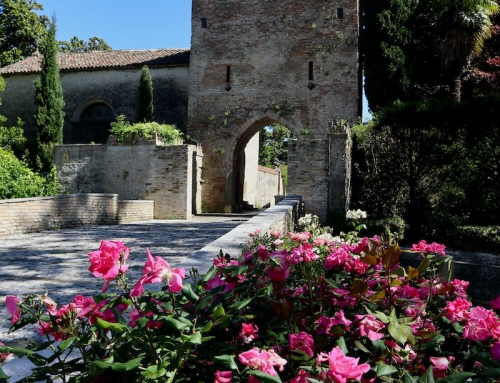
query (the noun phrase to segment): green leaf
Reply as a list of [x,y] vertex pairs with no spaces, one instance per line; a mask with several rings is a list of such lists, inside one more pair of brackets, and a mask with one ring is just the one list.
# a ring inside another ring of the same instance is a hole
[[113,308],[113,312],[118,323],[125,327],[128,327],[128,323],[125,319],[120,311],[115,307]]
[[228,368],[232,370],[237,370],[238,368],[234,360],[235,356],[236,355],[220,355],[214,357],[214,361],[219,363],[223,365],[226,368]]
[[7,379],[10,377],[4,373],[0,365],[0,383],[7,383]]
[[346,340],[342,337],[340,337],[337,341],[336,343],[345,355],[347,355],[348,351],[345,341]]
[[417,383],[435,383],[435,381],[433,375],[433,371],[432,366],[429,366],[426,371],[425,374],[418,379]]
[[34,364],[37,366],[44,366],[46,363],[47,365],[47,358],[42,356],[42,355],[35,353],[28,355],[27,358],[29,360]]
[[113,323],[105,321],[100,318],[97,318],[97,322],[100,327],[106,329],[111,328],[116,329],[118,330],[123,329],[124,326],[119,323]]
[[404,378],[404,383],[417,383],[417,379],[413,377],[405,370],[404,373],[403,380]]
[[218,305],[211,315],[211,318],[214,320],[218,319],[220,317],[225,314],[225,311],[222,305]]
[[356,347],[365,352],[371,354],[371,353],[360,341],[356,340],[355,343]]
[[496,380],[500,379],[500,368],[492,368],[486,373],[486,377],[492,378]]
[[[450,375],[442,379],[438,379],[438,383],[445,383],[443,382],[450,383],[464,383],[469,380],[472,376],[475,376],[475,374],[470,372],[458,372]],[[489,377],[491,377],[487,375],[492,371],[490,369],[486,375]],[[499,377],[495,377],[496,380]]]
[[248,370],[247,373],[248,375],[252,375],[258,378],[259,382],[262,383],[280,383],[282,382],[279,376],[280,375],[272,376],[264,372],[257,370]]
[[189,325],[173,318],[174,317],[169,316],[165,318],[165,321],[167,325],[179,331],[181,331],[188,327],[189,327]]
[[211,321],[209,321],[209,322],[204,325],[206,326],[204,326],[200,329],[200,333],[201,331],[202,333],[210,331],[213,326],[213,322]]
[[64,351],[65,350],[72,345],[76,338],[74,337],[72,337],[60,342],[58,346],[57,346],[60,351]]
[[376,376],[379,378],[383,376],[389,376],[393,374],[398,371],[396,367],[389,365],[386,364],[382,362],[379,362],[377,365]]
[[192,303],[197,303],[199,300],[199,296],[193,291],[192,286],[190,283],[184,281],[181,291],[184,297],[185,297]]
[[189,342],[193,344],[200,344],[202,343],[202,339],[201,332],[198,332],[194,334],[189,338]]
[[239,302],[237,302],[233,304],[228,307],[229,309],[240,310],[246,307],[253,299],[253,297],[252,297]]
[[103,370],[107,369],[111,364],[108,362],[97,360],[94,361],[89,364],[91,365],[95,365],[98,369]]
[[136,358],[129,361],[125,363],[114,363],[110,366],[113,371],[120,372],[125,372],[133,370],[139,367],[141,364],[142,357],[138,358]]
[[217,270],[213,265],[203,277],[201,281],[202,283],[203,281],[202,285],[204,284],[212,278],[214,277],[217,272]]
[[34,354],[34,351],[24,348],[14,347],[4,346],[0,346],[0,352],[5,353],[13,353],[16,357],[21,357],[29,355]]
[[146,326],[149,321],[149,319],[145,317],[138,318],[135,322],[138,328],[142,329],[142,328],[146,327]]

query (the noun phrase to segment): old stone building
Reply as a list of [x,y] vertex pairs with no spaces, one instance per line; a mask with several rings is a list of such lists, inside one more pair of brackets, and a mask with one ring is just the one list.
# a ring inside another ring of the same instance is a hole
[[[65,104],[65,119],[63,137],[65,144],[98,143],[106,143],[110,121],[114,121],[119,114],[123,114],[131,121],[135,120],[140,72],[144,65],[148,66],[153,81],[155,120],[162,123],[173,124],[185,131],[187,124],[187,106],[189,79],[189,49],[157,49],[155,50],[131,50],[101,51],[82,53],[65,53],[58,56],[61,82]],[[41,70],[41,56],[36,55],[0,69],[0,73],[6,82],[6,89],[1,95],[3,104],[0,108],[0,113],[8,118],[8,123],[14,124],[18,116],[24,121],[25,135],[33,137],[37,134],[33,116],[36,111],[34,100],[34,82]]]
[[[59,55],[61,78],[66,105],[64,143],[91,142],[104,142],[106,135],[99,126],[123,113],[133,120],[140,69],[144,64],[149,66],[154,83],[156,120],[177,125],[203,146],[203,163],[201,167],[201,211],[206,212],[231,212],[244,203],[246,198],[259,186],[249,166],[255,167],[256,136],[261,129],[273,123],[285,125],[298,139],[289,143],[288,159],[289,171],[288,194],[302,195],[308,213],[317,214],[324,223],[333,211],[342,211],[349,203],[350,155],[349,124],[355,123],[359,114],[360,96],[358,61],[358,0],[193,0],[192,21],[192,41],[190,50],[118,51]],[[7,84],[0,113],[8,116],[11,122],[19,115],[25,120],[28,133],[33,125],[33,82],[40,65],[40,57],[33,57],[0,70]]]
[[247,143],[261,128],[277,121],[291,130],[299,138],[292,143],[288,153],[289,175],[288,193],[304,196],[307,211],[319,215],[323,222],[334,209],[342,209],[349,199],[348,131],[344,129],[347,123],[356,123],[359,107],[358,54],[358,5],[356,0],[279,0],[193,0],[188,126],[188,133],[204,143],[204,155],[202,205],[205,211],[230,211],[241,202],[243,193],[245,160],[244,149]]

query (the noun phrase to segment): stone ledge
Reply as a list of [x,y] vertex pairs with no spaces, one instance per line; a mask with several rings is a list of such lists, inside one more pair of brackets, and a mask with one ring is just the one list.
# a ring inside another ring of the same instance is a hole
[[295,212],[299,204],[299,200],[293,199],[285,199],[278,204],[251,218],[215,241],[194,253],[176,266],[188,269],[195,267],[201,275],[206,273],[213,264],[213,260],[219,253],[222,250],[225,255],[227,253],[233,257],[237,257],[241,255],[244,247],[248,242],[250,233],[260,230],[264,233],[269,233],[274,230],[278,230],[283,233],[293,230]]

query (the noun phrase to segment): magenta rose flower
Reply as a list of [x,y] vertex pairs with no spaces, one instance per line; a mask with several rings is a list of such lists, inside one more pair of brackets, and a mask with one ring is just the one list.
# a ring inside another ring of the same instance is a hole
[[465,320],[468,313],[469,308],[473,305],[471,302],[465,299],[459,297],[454,301],[449,301],[446,306],[444,310],[444,314],[446,318],[450,320],[451,323],[459,322]]
[[106,281],[102,290],[104,293],[107,289],[110,281],[115,279],[120,273],[123,274],[127,271],[128,267],[124,262],[129,256],[129,247],[124,246],[123,242],[117,241],[110,241],[102,240],[99,250],[92,252],[88,254],[91,265],[88,269],[97,277],[102,277]]
[[251,324],[242,323],[242,328],[239,334],[240,337],[242,341],[246,344],[250,343],[255,339],[259,338],[259,336],[257,333],[259,328],[255,325]]
[[325,361],[329,362],[329,369],[326,373],[326,377],[333,378],[336,383],[345,383],[350,380],[360,380],[363,374],[371,369],[369,364],[359,364],[359,358],[347,357],[337,345],[330,353],[320,353],[316,362],[321,363]]
[[221,371],[217,370],[215,374],[215,378],[214,383],[231,383],[232,381],[232,371]]
[[386,327],[384,324],[371,315],[355,315],[355,320],[359,321],[358,326],[360,335],[368,337],[370,340],[374,341],[382,338],[384,336],[382,333],[378,332]]
[[285,249],[280,251],[277,251],[270,254],[270,263],[266,270],[269,278],[272,281],[283,282],[289,277],[290,273],[290,264],[288,258],[288,253]]
[[492,357],[495,360],[500,360],[500,342],[497,342],[493,344],[491,349]]
[[12,324],[15,324],[20,318],[22,313],[20,307],[19,309],[19,304],[21,301],[21,299],[15,296],[9,295],[7,296],[6,297],[6,305],[7,309],[11,315],[11,320]]
[[474,341],[482,341],[487,340],[491,337],[497,340],[500,336],[500,324],[498,319],[492,310],[488,310],[479,306],[471,309],[467,316],[466,325],[465,325],[463,334],[464,338]]
[[297,334],[289,334],[289,346],[291,350],[298,350],[302,351],[311,357],[315,356],[314,355],[314,341],[311,335],[303,331]]
[[160,282],[167,283],[169,291],[176,293],[182,289],[183,279],[185,276],[185,269],[171,268],[169,264],[162,258],[158,256],[153,257],[150,253],[149,249],[147,249],[147,256],[148,258],[143,269],[143,276],[138,281],[130,293],[131,296],[141,296],[144,290],[143,287],[146,284],[152,284]]

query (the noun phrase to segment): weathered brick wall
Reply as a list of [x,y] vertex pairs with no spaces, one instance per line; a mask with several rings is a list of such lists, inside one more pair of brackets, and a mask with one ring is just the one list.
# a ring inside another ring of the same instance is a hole
[[117,206],[118,194],[72,194],[49,197],[15,199],[7,200],[0,200],[0,236],[10,235],[81,226],[103,224],[117,224]]
[[142,221],[146,221],[154,219],[154,201],[150,200],[119,200],[117,203],[118,211],[118,215],[117,219],[119,224]]
[[200,186],[197,177],[198,170],[196,160],[202,158],[201,147],[190,145],[160,146],[153,142],[140,142],[134,145],[117,144],[107,145],[61,145],[56,148],[56,164],[59,171],[59,180],[64,190],[73,193],[80,193],[81,189],[118,194],[120,200],[142,199],[155,201],[154,206],[154,217],[158,219],[189,219],[193,213],[193,208],[200,192]]
[[[103,102],[111,108],[116,117],[123,113],[131,122],[135,119],[140,72],[140,68],[135,69],[105,70],[70,72],[61,72],[61,81],[65,103],[65,113],[63,137],[64,143],[76,143],[73,139],[73,129],[77,129],[80,115],[87,106],[94,102]],[[187,128],[187,111],[189,67],[150,68],[150,73],[153,81],[155,121],[162,123],[173,124],[183,131]],[[6,88],[2,95],[2,106],[0,106],[0,113],[8,118],[8,124],[15,124],[17,117],[21,117],[24,122],[25,133],[29,137],[36,138],[36,126],[33,116],[37,110],[34,101],[34,88],[33,81],[39,76],[36,74],[5,75]]]
[[[230,211],[236,199],[240,153],[250,138],[262,128],[276,121],[289,128],[298,138],[289,154],[289,193],[303,195],[307,207],[324,221],[329,208],[342,208],[345,201],[345,167],[346,132],[335,132],[333,125],[338,121],[356,122],[358,114],[358,6],[356,0],[335,1],[285,0],[279,1],[251,0],[193,0],[192,37],[188,115],[188,133],[201,141],[204,147],[203,190],[203,207],[205,211]],[[333,141],[328,138],[329,133],[340,135]],[[332,167],[328,154],[336,156]],[[343,13],[343,18],[338,18],[339,7]]]
[[283,184],[281,174],[276,170],[260,166],[258,166],[257,185],[256,192],[255,205],[260,208],[274,206],[275,202],[274,196],[277,195],[283,194]]

